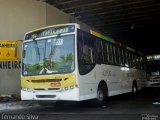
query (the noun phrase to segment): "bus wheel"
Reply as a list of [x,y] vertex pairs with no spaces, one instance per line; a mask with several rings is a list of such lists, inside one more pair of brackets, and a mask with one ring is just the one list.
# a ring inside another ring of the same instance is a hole
[[138,90],[136,81],[135,83],[134,81],[132,87],[132,92],[134,95],[137,94]]
[[103,106],[106,100],[105,91],[106,90],[104,85],[99,85],[97,92],[97,97],[91,101],[91,106],[95,107],[99,107]]

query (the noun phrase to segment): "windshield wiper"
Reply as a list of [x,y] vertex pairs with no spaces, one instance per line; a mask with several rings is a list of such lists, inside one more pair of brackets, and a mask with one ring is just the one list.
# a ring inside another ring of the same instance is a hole
[[49,69],[47,68],[52,66],[51,61],[52,55],[54,55],[56,48],[57,47],[52,45],[54,44],[51,45],[51,50],[48,57],[46,56],[46,52],[48,52],[47,49],[47,40],[45,40],[45,46],[44,50],[45,48],[43,55],[44,53],[43,66],[43,67],[39,74],[44,74],[48,73],[59,72],[57,71],[53,71],[47,70]]
[[33,41],[36,45],[36,55],[38,55],[40,61],[40,52],[37,41],[36,41],[34,37]]
[[43,68],[40,72],[39,74],[43,74],[50,73],[57,73],[59,71],[53,71],[46,69],[48,68]]

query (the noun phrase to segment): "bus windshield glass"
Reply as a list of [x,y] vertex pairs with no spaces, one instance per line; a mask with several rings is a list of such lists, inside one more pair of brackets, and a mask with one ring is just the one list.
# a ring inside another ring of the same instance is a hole
[[160,76],[160,69],[159,62],[157,61],[149,61],[148,63],[147,61],[147,66],[145,67],[147,67],[146,71],[147,73],[147,77],[156,76]]
[[160,76],[160,70],[158,69],[151,69],[147,71],[147,76]]
[[23,57],[22,64],[22,74],[25,75],[31,75],[52,74],[57,73],[55,74],[64,73],[68,73],[73,72],[75,64],[74,57],[74,36],[73,34],[71,35],[59,36],[45,39],[29,41],[30,42],[25,42],[23,46],[23,50],[22,57]]

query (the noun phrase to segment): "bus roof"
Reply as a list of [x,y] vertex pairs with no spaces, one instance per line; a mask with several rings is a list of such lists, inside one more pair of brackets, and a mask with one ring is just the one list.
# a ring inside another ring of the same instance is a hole
[[[130,47],[126,46],[125,45],[120,43],[120,42],[113,39],[107,36],[103,35],[102,34],[92,30],[90,30],[90,33],[93,35],[102,39],[110,42],[118,46],[122,46],[129,50],[133,52],[137,52],[135,50]],[[142,55],[142,53],[138,52],[138,54]]]
[[78,25],[77,23],[68,23],[64,24],[59,24],[47,26],[36,29],[28,32],[26,34],[34,32],[45,29],[55,27],[69,25],[73,25],[77,24]]
[[25,39],[26,40],[40,38],[40,37],[44,37],[56,35],[70,33],[75,32],[75,29],[76,27],[79,28],[79,25],[75,23],[69,23],[67,24],[63,24],[53,25],[45,27],[44,27],[34,30],[31,31],[26,33],[25,36],[24,40]]
[[[136,52],[136,50],[132,49],[132,48],[120,43],[120,42],[113,39],[108,36],[104,35],[101,34],[101,33],[94,31],[90,29],[90,34],[91,34],[102,39],[110,42],[118,46],[122,46],[129,50],[133,52]],[[39,28],[28,32],[25,34],[25,36],[30,33],[34,33],[34,32],[43,30],[44,28],[44,30],[47,29],[61,26],[70,25],[78,25],[79,27],[79,24],[75,23],[67,23],[65,24],[60,24],[52,25],[44,27]],[[143,55],[141,52],[137,52],[138,54]]]

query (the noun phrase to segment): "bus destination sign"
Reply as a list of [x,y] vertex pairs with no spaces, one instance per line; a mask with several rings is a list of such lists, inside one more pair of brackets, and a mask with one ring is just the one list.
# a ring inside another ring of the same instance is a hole
[[147,56],[147,60],[150,61],[160,60],[160,55],[158,54],[156,55],[149,55]]
[[28,33],[27,35],[26,33],[25,40],[26,40],[38,38],[43,37],[55,35],[67,33],[74,32],[75,30],[75,26],[73,25],[67,25],[65,26],[59,26],[47,28],[43,29]]

